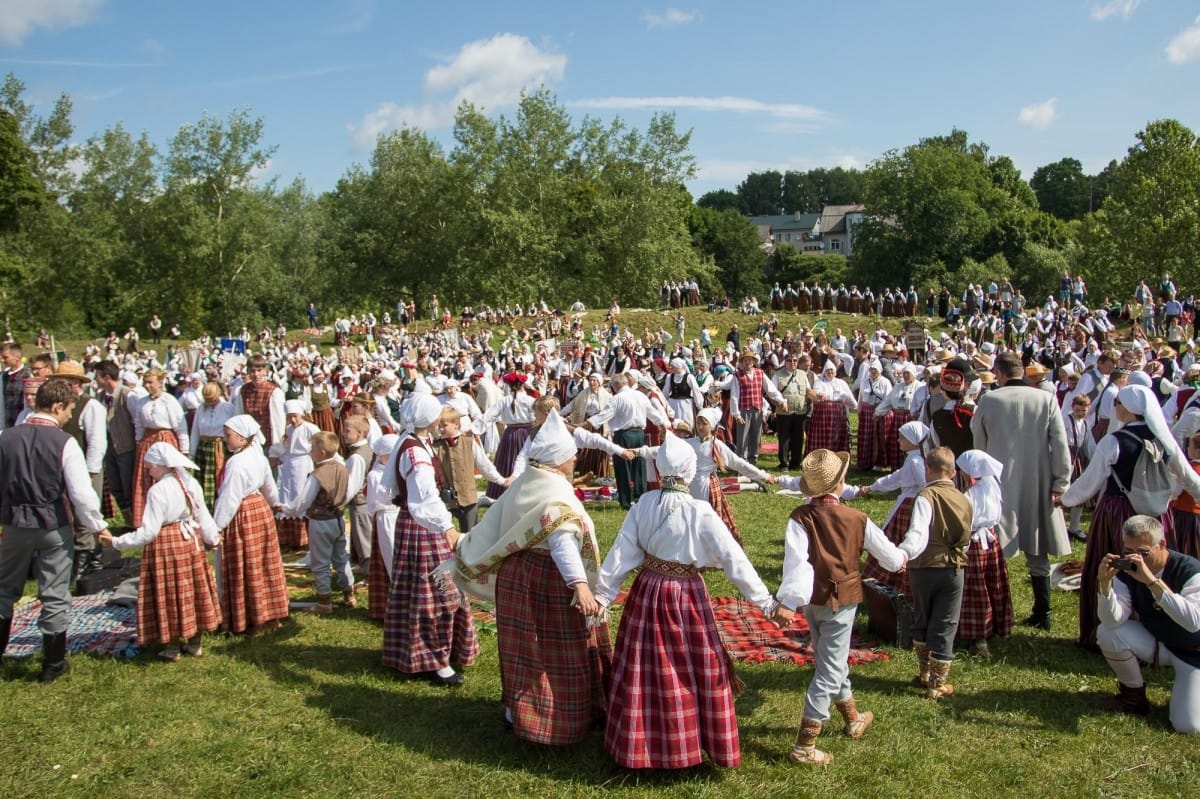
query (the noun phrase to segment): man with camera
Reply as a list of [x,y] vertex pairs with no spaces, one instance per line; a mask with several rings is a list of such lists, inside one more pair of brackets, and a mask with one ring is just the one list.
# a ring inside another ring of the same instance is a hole
[[1169,709],[1169,721],[1179,733],[1200,733],[1200,561],[1166,548],[1161,521],[1150,516],[1138,515],[1128,518],[1123,527],[1123,555],[1107,554],[1098,569],[1098,644],[1118,679],[1118,694],[1097,703],[1099,709],[1144,715],[1150,710],[1139,660],[1175,669]]

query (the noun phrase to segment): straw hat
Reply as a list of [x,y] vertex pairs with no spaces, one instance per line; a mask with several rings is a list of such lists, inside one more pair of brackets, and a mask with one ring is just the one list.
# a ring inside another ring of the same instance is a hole
[[740,354],[740,359],[753,359],[756,364],[760,361],[759,356],[754,350],[749,347],[745,347]]
[[992,385],[997,381],[994,373],[988,370],[984,370],[977,373],[977,376],[983,385]]
[[1032,379],[1040,379],[1047,374],[1049,370],[1039,362],[1033,361],[1026,367],[1025,372],[1026,377]]
[[62,361],[56,368],[50,377],[55,378],[73,380],[83,384],[88,384],[92,382],[90,377],[85,374],[81,363],[73,361]]
[[816,449],[805,457],[801,465],[803,473],[800,484],[800,491],[811,498],[830,493],[843,481],[847,471],[850,459],[849,452],[836,452],[826,449]]
[[938,348],[934,354],[932,360],[936,362],[947,363],[955,357],[955,354],[951,351],[945,348]]

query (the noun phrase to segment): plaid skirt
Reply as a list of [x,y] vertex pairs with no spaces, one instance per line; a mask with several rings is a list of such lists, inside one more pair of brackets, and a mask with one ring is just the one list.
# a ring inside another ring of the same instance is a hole
[[994,531],[988,531],[989,545],[985,551],[979,542],[972,540],[967,551],[968,561],[964,577],[963,594],[957,636],[960,640],[972,641],[998,636],[1007,636],[1011,633],[1014,622],[1014,616],[1006,562]]
[[295,519],[289,518],[287,519],[280,519],[276,521],[277,533],[280,546],[291,548],[302,548],[308,545],[308,532],[307,519],[303,518]]
[[[1125,521],[1135,514],[1132,505],[1124,495],[1104,493],[1100,498],[1093,514],[1085,550],[1084,567],[1081,577],[1081,588],[1079,592],[1079,644],[1088,648],[1096,649],[1096,630],[1099,622],[1097,612],[1097,574],[1100,563],[1106,554],[1122,552],[1123,544],[1122,527]],[[1161,517],[1168,547],[1174,549],[1173,516],[1169,511]]]
[[321,431],[330,432],[336,432],[335,418],[332,408],[324,408],[319,410],[313,410],[311,414],[312,421]]
[[202,488],[206,504],[211,508],[215,506],[217,491],[226,458],[225,443],[219,438],[201,438],[198,443],[195,462],[199,468],[196,477]]
[[740,533],[732,514],[731,506],[726,496],[721,488],[720,481],[715,472],[709,478],[709,502],[717,514],[726,525],[739,545],[744,547]]
[[211,632],[221,627],[221,615],[215,579],[203,547],[195,534],[189,539],[183,539],[178,522],[163,526],[155,540],[143,548],[137,606],[138,642],[144,646],[154,643],[166,644],[191,638],[200,633]]
[[[530,436],[531,426],[514,426],[510,425],[505,427],[494,461],[496,467],[502,476],[509,477],[512,473],[514,462]],[[486,491],[486,496],[493,499],[498,499],[506,489],[501,485],[489,482]]]
[[848,451],[850,442],[850,430],[845,406],[839,401],[819,401],[814,404],[809,425],[805,450],[806,455],[817,449],[829,449],[835,452]]
[[377,527],[372,519],[373,536],[371,553],[369,561],[367,581],[368,585],[368,617],[380,621],[385,619],[388,600],[391,588],[391,582],[388,576],[381,552],[380,534]]
[[384,618],[382,661],[384,665],[407,674],[432,671],[452,665],[471,665],[479,649],[468,599],[453,587],[448,594],[440,590],[430,575],[441,564],[453,556],[441,531],[433,532],[414,522],[406,510],[401,509],[396,521],[393,563],[393,579]]
[[[909,586],[908,572],[890,572],[883,568],[872,555],[868,555],[861,574],[865,578],[872,578],[893,588],[899,592],[911,603],[913,595]],[[911,520],[915,497],[899,499],[895,512],[883,529],[889,541],[897,546],[902,542],[906,534]]]
[[131,525],[136,528],[141,526],[143,513],[145,508],[148,491],[155,481],[150,475],[144,460],[146,453],[153,444],[159,442],[165,442],[178,449],[179,445],[178,438],[173,430],[165,429],[146,430],[144,437],[138,444],[135,452],[134,473],[134,481],[132,499],[132,517]]
[[858,410],[857,443],[855,458],[856,467],[863,470],[872,469],[878,462],[877,457],[876,436],[878,427],[874,415],[875,404],[861,403]]
[[607,700],[612,661],[612,648],[607,624],[589,629],[582,614],[571,603],[575,592],[564,584],[562,576],[548,550],[526,549],[504,558],[497,576],[495,611],[503,704],[511,713],[515,734],[521,739],[547,745],[573,744],[585,739],[593,722],[602,719]]
[[277,619],[287,618],[289,611],[289,600],[273,515],[267,500],[258,492],[244,498],[234,518],[225,529],[220,548],[220,592],[221,610],[225,625],[233,632],[242,632]]
[[899,428],[910,420],[909,410],[903,410],[890,410],[881,420],[879,465],[894,470],[901,467],[906,456],[900,449],[900,441]]
[[1170,513],[1173,517],[1174,531],[1174,549],[1179,552],[1200,559],[1200,514],[1172,509]]
[[716,766],[735,767],[740,764],[740,745],[732,684],[733,675],[721,641],[703,578],[669,576],[643,568],[633,582],[621,619],[613,665],[613,675],[604,740],[605,747],[618,765],[627,768],[683,769],[700,764],[705,753]]

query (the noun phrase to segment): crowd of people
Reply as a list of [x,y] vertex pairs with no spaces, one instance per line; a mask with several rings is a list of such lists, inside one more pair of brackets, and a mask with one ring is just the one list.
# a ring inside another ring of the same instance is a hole
[[[719,568],[746,598],[781,626],[804,612],[817,659],[791,761],[822,766],[831,760],[815,743],[836,708],[850,737],[861,737],[874,718],[855,701],[847,666],[850,630],[864,591],[883,586],[911,603],[919,685],[931,700],[954,693],[948,678],[958,642],[980,657],[1015,624],[1006,558],[1024,554],[1034,601],[1025,625],[1051,629],[1051,559],[1070,555],[1072,537],[1085,541],[1078,642],[1103,654],[1117,675],[1119,692],[1105,706],[1130,713],[1149,711],[1138,660],[1174,667],[1170,722],[1181,733],[1200,730],[1200,367],[1192,342],[1171,337],[1196,314],[1191,302],[1149,297],[1168,337],[1159,340],[1138,322],[1121,334],[1072,282],[1069,296],[1028,314],[1010,285],[969,288],[945,333],[890,334],[880,323],[843,331],[823,323],[791,329],[775,315],[742,332],[733,323],[721,343],[707,326],[688,338],[685,318],[634,333],[613,301],[603,324],[538,304],[525,309],[466,309],[458,325],[434,296],[419,328],[414,303],[398,303],[397,317],[337,319],[332,351],[268,334],[249,357],[202,338],[159,359],[153,351],[89,347],[80,363],[1,344],[0,641],[4,642],[31,563],[36,562],[47,682],[66,673],[65,634],[72,582],[98,568],[100,545],[143,550],[138,606],[139,640],[168,662],[200,655],[205,632],[251,633],[277,628],[290,611],[281,553],[305,548],[317,595],[311,613],[332,615],[335,589],[353,608],[365,573],[369,616],[383,622],[382,663],[399,673],[453,688],[479,653],[470,598],[495,602],[505,723],[522,739],[553,745],[577,742],[598,722],[614,761],[629,768],[684,768],[702,761],[735,766],[741,757],[733,701],[737,681],[720,645],[701,570]],[[742,536],[719,478],[722,471],[797,491],[807,499],[786,518],[783,581],[773,597],[742,548]],[[612,549],[601,552],[585,501],[598,479],[627,513]],[[856,496],[898,494],[882,527],[853,506]],[[605,614],[632,571],[638,570],[613,642]],[[662,287],[671,308],[700,302],[687,283]],[[854,314],[855,291],[834,291],[832,309]],[[777,435],[776,463],[763,464],[763,433]],[[850,465],[874,478],[848,484]],[[1082,508],[1095,502],[1090,527],[1082,530]],[[1000,327],[970,321],[1000,315]],[[125,529],[105,528],[119,514]]]

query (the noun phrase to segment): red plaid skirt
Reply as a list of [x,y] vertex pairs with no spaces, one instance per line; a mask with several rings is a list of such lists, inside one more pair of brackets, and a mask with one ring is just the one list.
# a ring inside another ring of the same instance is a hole
[[[1096,630],[1099,622],[1097,612],[1097,575],[1100,563],[1106,554],[1122,552],[1123,543],[1122,528],[1125,521],[1135,514],[1132,505],[1124,495],[1104,493],[1100,498],[1093,514],[1085,550],[1084,567],[1081,577],[1081,588],[1079,592],[1079,644],[1089,648],[1096,648]],[[1174,548],[1174,519],[1170,510],[1161,517],[1168,548]]]
[[159,442],[165,442],[178,449],[180,444],[174,430],[164,429],[145,430],[144,438],[138,443],[135,453],[134,472],[134,482],[132,498],[132,526],[136,528],[141,526],[143,513],[145,508],[148,491],[153,486],[155,481],[150,475],[144,460],[146,453],[153,444]]
[[989,546],[985,551],[979,542],[972,540],[967,550],[968,562],[964,577],[963,594],[957,636],[960,640],[971,641],[1009,635],[1013,629],[1014,617],[1007,565],[994,531],[989,531]]
[[381,553],[380,535],[374,519],[372,519],[373,540],[371,554],[368,567],[368,618],[384,621],[391,584]]
[[876,445],[876,438],[877,424],[874,416],[875,404],[861,403],[858,410],[857,443],[855,459],[855,465],[860,469],[865,470],[873,468],[877,464]]
[[893,470],[901,467],[906,456],[900,449],[900,442],[899,428],[910,420],[909,410],[892,410],[885,414],[881,421],[881,440],[879,465]]
[[455,589],[443,594],[430,576],[437,566],[453,556],[441,531],[432,532],[413,521],[406,510],[401,509],[396,521],[393,564],[393,578],[384,620],[382,661],[384,665],[408,674],[432,671],[455,664],[471,666],[479,649],[468,599]]
[[178,522],[162,526],[156,539],[143,548],[137,606],[139,643],[144,646],[154,643],[166,644],[191,638],[200,633],[211,632],[221,627],[221,615],[215,579],[204,550],[196,534],[186,541],[181,534]]
[[321,430],[327,432],[336,432],[335,418],[332,408],[325,408],[318,410],[313,410],[311,415],[313,423]]
[[220,602],[225,625],[233,632],[241,632],[289,615],[289,600],[273,515],[266,499],[258,492],[244,498],[236,514],[224,532],[220,549]]
[[740,746],[730,666],[724,651],[703,578],[668,576],[643,568],[636,577],[624,608],[617,639],[604,745],[618,765],[627,768],[683,769],[702,763],[704,753],[717,766],[736,767],[740,762]]
[[[885,570],[872,555],[868,555],[861,574],[865,578],[873,578],[897,590],[911,603],[913,598],[909,583],[907,571],[896,573]],[[889,541],[897,546],[902,542],[907,532],[911,519],[915,498],[909,497],[900,500],[892,517],[883,529]]]
[[307,519],[302,518],[298,519],[276,519],[277,534],[280,546],[291,548],[299,548],[306,547],[308,543],[307,524]]
[[720,481],[715,472],[709,477],[709,501],[716,513],[726,525],[739,545],[742,545],[742,539],[736,523],[733,517],[731,507],[726,496],[721,488]]
[[1172,509],[1171,514],[1173,518],[1175,551],[1200,559],[1200,514]]
[[819,401],[814,404],[806,441],[805,455],[817,449],[825,448],[837,452],[849,450],[850,438],[849,424],[845,407],[840,401]]
[[548,550],[524,550],[505,558],[496,579],[496,621],[503,704],[511,712],[515,735],[525,740],[548,745],[565,745],[585,740],[592,722],[602,718],[607,701],[612,663],[612,647],[607,625],[588,630],[584,617],[571,603],[575,592],[563,584],[563,578]]

